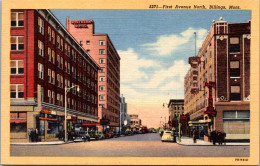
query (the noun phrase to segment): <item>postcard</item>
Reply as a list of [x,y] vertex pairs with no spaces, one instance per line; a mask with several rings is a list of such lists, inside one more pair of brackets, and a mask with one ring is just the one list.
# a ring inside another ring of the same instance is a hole
[[259,165],[259,2],[242,0],[238,1],[227,0],[223,1],[201,0],[184,1],[180,0],[134,0],[96,1],[92,0],[60,1],[2,0],[1,112],[1,164],[22,165]]

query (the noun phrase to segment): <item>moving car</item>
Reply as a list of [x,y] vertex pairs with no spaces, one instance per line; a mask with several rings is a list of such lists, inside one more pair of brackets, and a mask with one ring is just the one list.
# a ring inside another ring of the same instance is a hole
[[90,141],[90,137],[88,133],[85,131],[78,131],[80,132],[76,132],[74,138],[73,136],[73,140],[74,142],[78,141],[82,141],[86,142],[87,140]]
[[162,142],[176,142],[176,135],[175,137],[174,131],[164,131],[161,139]]

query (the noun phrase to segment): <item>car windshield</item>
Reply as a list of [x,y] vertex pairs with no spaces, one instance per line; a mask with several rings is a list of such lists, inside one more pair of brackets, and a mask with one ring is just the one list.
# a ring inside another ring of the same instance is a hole
[[164,133],[171,134],[171,132],[170,132],[166,132]]

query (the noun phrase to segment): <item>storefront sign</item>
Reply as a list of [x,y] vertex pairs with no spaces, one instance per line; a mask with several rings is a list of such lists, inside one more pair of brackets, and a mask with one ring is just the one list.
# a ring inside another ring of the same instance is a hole
[[51,114],[51,111],[47,109],[43,108],[41,112],[47,114]]
[[191,92],[192,94],[196,94],[200,91],[199,90],[197,82],[198,78],[197,80],[198,74],[198,67],[200,64],[200,57],[189,57],[189,64],[191,65],[192,71],[192,83]]

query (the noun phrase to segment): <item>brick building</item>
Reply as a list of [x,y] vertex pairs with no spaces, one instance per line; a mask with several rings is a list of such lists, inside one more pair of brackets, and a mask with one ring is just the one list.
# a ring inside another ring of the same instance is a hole
[[109,129],[112,130],[119,129],[120,107],[120,58],[112,42],[107,34],[95,34],[94,20],[71,20],[67,17],[66,25],[68,30],[95,61],[97,63],[100,65],[101,69],[98,73],[98,96],[99,114],[99,118],[102,125],[103,123],[103,130]]
[[[11,136],[11,142],[22,142],[29,141],[28,132],[38,129],[40,141],[57,140],[63,130],[64,124],[65,88],[74,87],[67,94],[67,107],[68,121],[67,126],[69,132],[72,130],[87,129],[88,124],[98,123],[98,95],[97,91],[98,75],[99,66],[80,45],[68,31],[62,25],[49,10],[11,10],[11,34],[10,38],[11,42],[10,61],[11,70],[10,79],[10,88],[11,108],[10,112]],[[79,86],[80,92],[76,91]]]
[[[203,135],[207,135],[209,130],[215,129],[227,133],[226,139],[235,140],[249,140],[250,110],[250,22],[240,23],[229,23],[220,18],[220,21],[214,21],[212,26],[196,57],[190,57],[189,60],[191,67],[185,77],[184,82],[185,96],[184,101],[185,114],[189,114],[191,120],[189,124],[191,128],[197,128],[200,132],[200,138],[208,139]],[[208,88],[211,87],[212,91]]]

